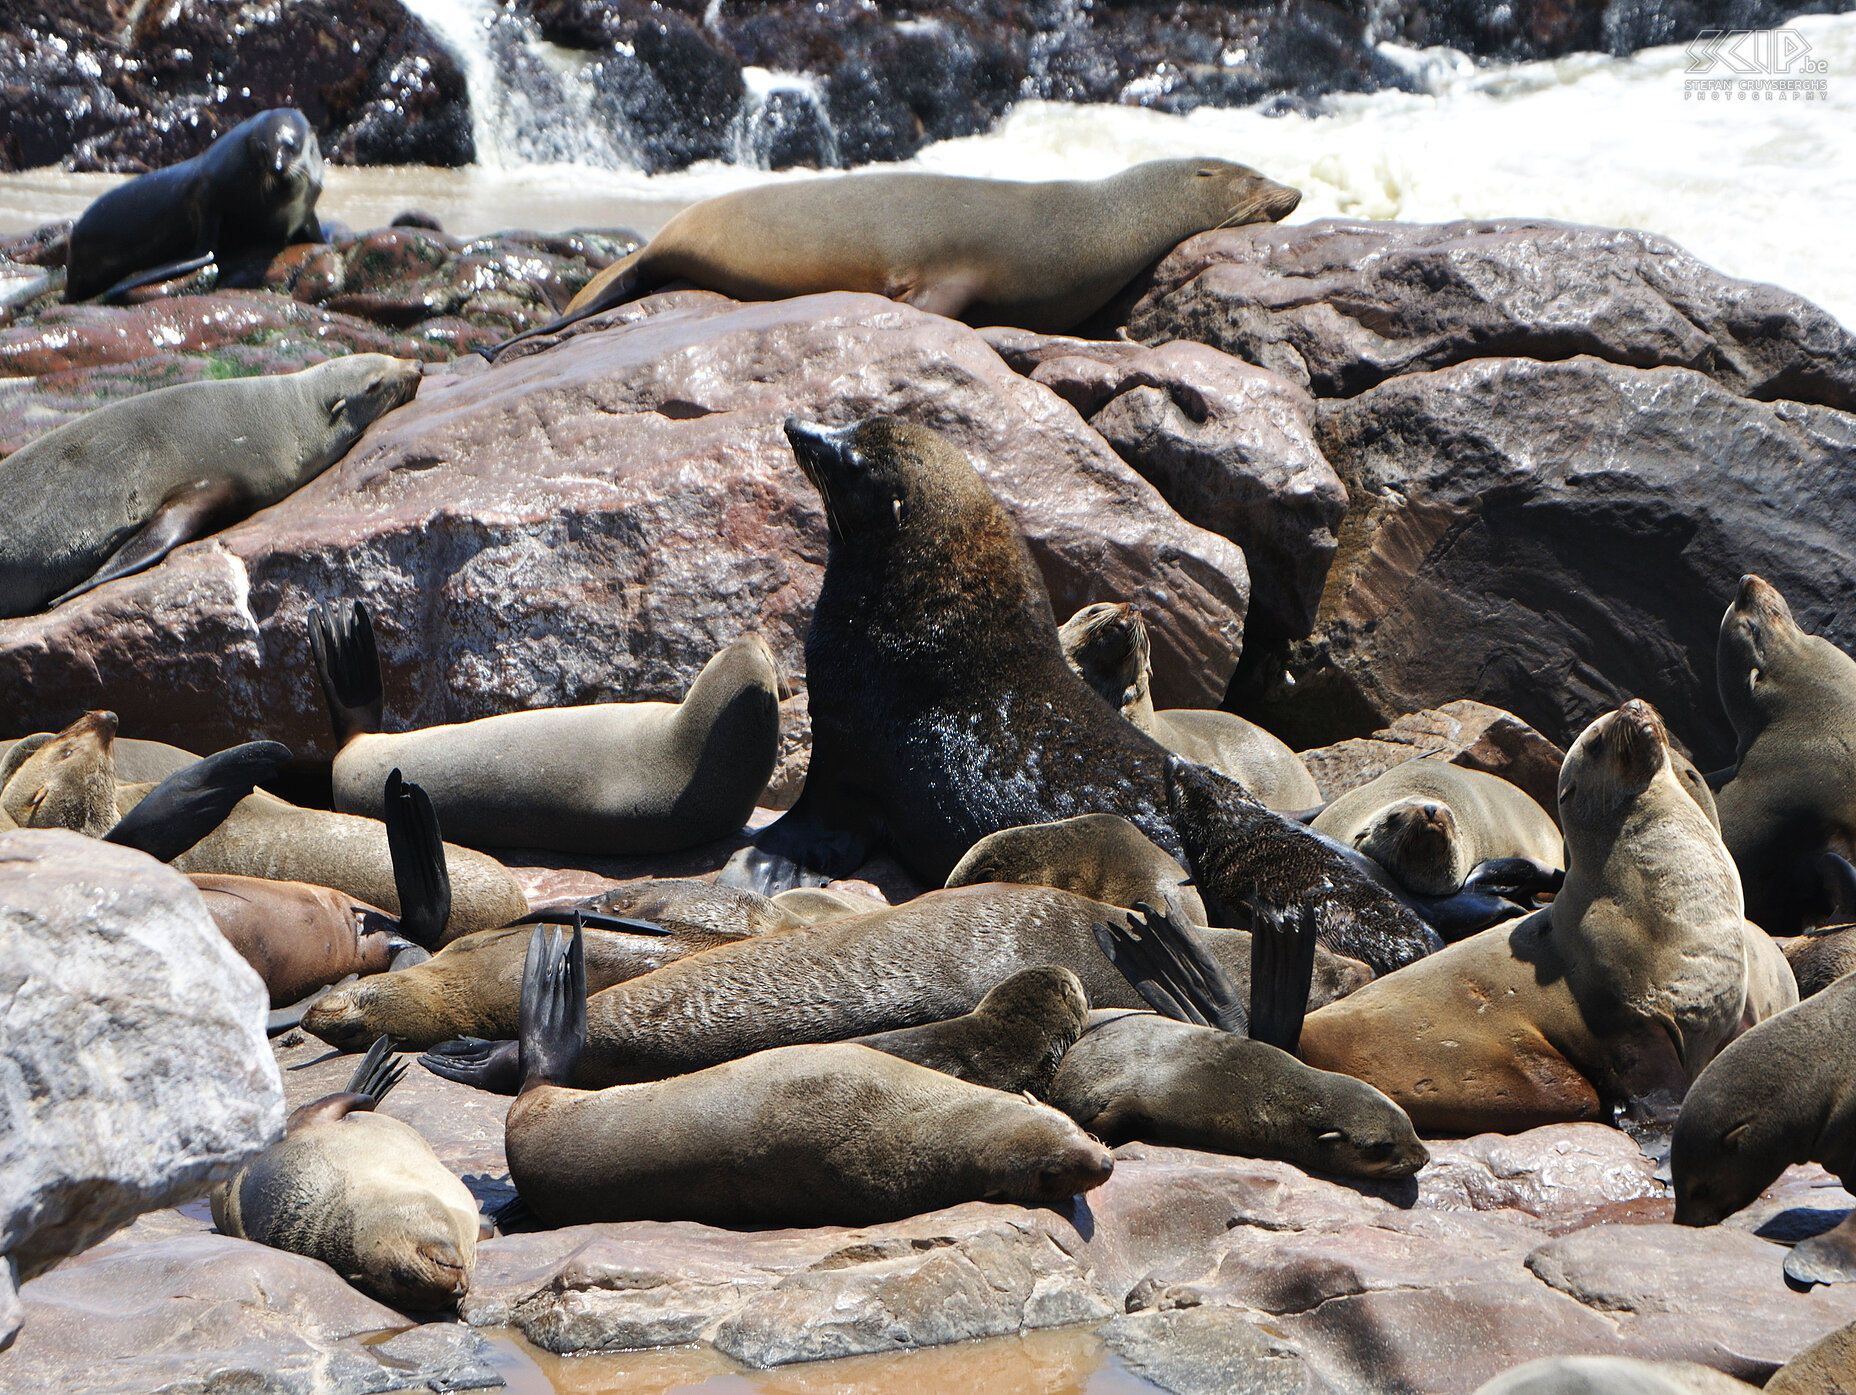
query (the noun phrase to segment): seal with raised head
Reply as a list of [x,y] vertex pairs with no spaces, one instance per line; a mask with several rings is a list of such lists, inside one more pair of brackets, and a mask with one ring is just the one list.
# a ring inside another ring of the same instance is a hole
[[1016,1094],[1027,1093],[1047,1099],[1052,1076],[1082,1031],[1090,1007],[1080,981],[1070,970],[1055,966],[1040,966],[1012,975],[989,991],[971,1013],[941,1022],[853,1038],[854,1042],[976,1084]]
[[394,767],[427,790],[450,837],[472,847],[520,846],[612,856],[676,851],[735,833],[745,824],[775,767],[779,741],[778,676],[769,647],[757,634],[738,639],[711,657],[680,702],[603,703],[516,712],[393,734],[380,732],[383,687],[370,616],[357,601],[346,618],[311,616],[312,649],[341,744],[333,765],[334,808],[347,813],[378,816],[385,773]]
[[291,1114],[284,1139],[245,1162],[211,1194],[212,1215],[221,1233],[321,1260],[361,1291],[393,1306],[421,1310],[451,1308],[467,1293],[481,1224],[477,1205],[461,1181],[441,1163],[423,1137],[408,1124],[374,1111],[406,1069],[390,1062],[384,1038],[363,1059],[344,1091],[304,1105]]
[[1856,661],[1825,639],[1807,633],[1797,625],[1781,593],[1758,576],[1748,574],[1722,619],[1717,648],[1717,682],[1722,702],[1737,737],[1737,763],[1716,795],[1723,838],[1739,869],[1750,919],[1774,936],[1792,936],[1829,908],[1814,862],[1827,854],[1848,860],[1856,856]]
[[1149,161],[1102,180],[1033,183],[910,172],[824,178],[757,186],[703,201],[679,213],[641,249],[600,272],[570,302],[562,317],[531,334],[549,334],[678,279],[743,300],[772,300],[833,291],[867,291],[975,325],[1008,325],[1059,334],[1088,320],[1136,276],[1189,236],[1211,229],[1281,219],[1297,206],[1301,194],[1237,163],[1207,158]]
[[370,423],[413,397],[421,377],[419,364],[378,354],[358,354],[332,359],[292,374],[183,383],[112,403],[37,438],[0,462],[0,511],[8,525],[0,534],[0,618],[31,614],[157,564],[172,550],[276,503],[340,459]]
[[1421,1130],[1472,1133],[1604,1117],[1608,1107],[1639,1101],[1675,1101],[1727,1041],[1744,1027],[1749,991],[1749,930],[1743,917],[1738,877],[1716,830],[1676,778],[1662,721],[1651,705],[1636,699],[1593,722],[1568,751],[1559,780],[1559,810],[1569,862],[1563,887],[1552,904],[1514,924],[1480,932],[1308,1016],[1298,1052],[1307,1063],[1366,1079],[1402,1106]]
[[114,712],[93,709],[61,731],[43,738],[28,738],[15,744],[0,768],[0,827],[61,828],[101,838],[120,820],[116,802],[117,780],[113,749],[118,720]]
[[262,265],[286,245],[323,240],[314,209],[321,190],[323,164],[313,128],[300,110],[281,108],[259,113],[219,137],[202,154],[119,185],[91,202],[70,232],[65,299],[75,302],[101,295],[109,298],[218,263],[221,286],[230,286],[255,269],[261,284]]
[[1104,812],[1123,816],[1170,855],[1197,867],[1215,848],[1243,845],[1247,875],[1273,903],[1316,905],[1326,946],[1384,972],[1429,952],[1441,942],[1416,916],[1334,848],[1211,771],[1197,773],[1229,794],[1214,818],[1176,821],[1168,751],[1104,704],[1065,663],[1046,589],[1022,539],[962,451],[930,429],[886,417],[831,429],[790,420],[785,428],[801,467],[823,497],[829,532],[828,563],[805,643],[813,745],[805,785],[795,805],[732,861],[723,877],[765,892],[782,889],[805,876],[849,877],[876,844],[887,843],[918,880],[940,885],[975,842],[1002,829]]
[[1321,792],[1299,757],[1277,737],[1237,715],[1216,710],[1172,709],[1156,712],[1151,701],[1151,645],[1144,619],[1135,604],[1102,602],[1083,607],[1059,629],[1068,665],[1123,716],[1171,751],[1213,769],[1240,783],[1253,797],[1272,809],[1305,810],[1322,804]]
[[1114,1167],[1110,1154],[1061,1113],[1026,1097],[974,1085],[883,1052],[847,1042],[770,1049],[673,1079],[586,1092],[568,1087],[589,1016],[575,942],[537,929],[524,976],[521,1032],[522,1088],[508,1115],[504,1138],[513,1182],[534,1215],[551,1226],[634,1220],[689,1220],[722,1227],[869,1225],[981,1199],[1038,1206],[1061,1203],[1106,1181]]

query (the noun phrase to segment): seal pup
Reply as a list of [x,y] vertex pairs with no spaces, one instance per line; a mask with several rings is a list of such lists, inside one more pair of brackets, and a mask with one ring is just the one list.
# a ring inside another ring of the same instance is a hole
[[101,839],[119,820],[115,804],[116,778],[112,747],[118,724],[116,713],[104,710],[87,711],[67,728],[39,742],[31,738],[16,744],[0,771],[0,813],[5,815],[5,828],[63,828]]
[[[1672,1140],[1670,1162],[1676,1200],[1675,1223],[1694,1226],[1716,1225],[1752,1202],[1793,1163],[1818,1162],[1847,1188],[1856,1185],[1856,1047],[1849,1025],[1856,1019],[1856,976],[1845,976],[1813,996],[1753,1027],[1732,1043],[1703,1071],[1683,1102]],[[1856,1211],[1834,1229],[1795,1245],[1784,1262],[1787,1276],[1801,1284],[1856,1281]]]
[[805,644],[813,743],[805,786],[793,807],[732,859],[722,878],[767,893],[810,877],[849,877],[878,843],[887,843],[918,880],[939,886],[978,839],[1002,829],[1102,812],[1122,815],[1170,855],[1194,867],[1216,847],[1242,843],[1264,895],[1283,905],[1307,899],[1318,908],[1327,947],[1383,972],[1420,956],[1441,943],[1409,910],[1307,830],[1264,809],[1232,782],[1202,770],[1230,792],[1216,818],[1179,824],[1170,803],[1169,752],[1107,707],[1065,664],[1046,590],[1021,537],[962,452],[933,430],[881,416],[835,429],[788,420],[785,429],[800,465],[825,500],[830,552]]
[[774,300],[833,291],[866,291],[977,326],[1012,325],[1044,333],[1062,333],[1083,323],[1142,271],[1189,237],[1209,229],[1280,220],[1297,206],[1301,194],[1241,164],[1210,158],[1149,161],[1102,180],[1033,183],[910,172],[792,181],[740,190],[698,203],[678,214],[642,248],[600,272],[571,300],[560,319],[498,347],[494,354],[533,336],[555,333],[576,322],[680,279],[740,300]]
[[505,1143],[513,1182],[535,1217],[552,1226],[628,1220],[688,1220],[728,1228],[875,1224],[976,1200],[1052,1206],[1104,1183],[1114,1168],[1110,1153],[1059,1112],[1031,1099],[971,1084],[868,1047],[845,1042],[768,1050],[674,1079],[589,1092],[568,1088],[589,1017],[577,937],[536,929],[524,973],[521,1033],[522,1088],[507,1117]]
[[112,299],[138,287],[181,276],[216,262],[221,268],[220,286],[233,285],[242,260],[268,260],[287,244],[323,241],[315,209],[322,185],[323,164],[313,128],[301,111],[283,107],[258,114],[219,137],[200,155],[131,180],[103,194],[86,208],[70,233],[65,300]]
[[363,1059],[344,1091],[302,1106],[289,1116],[284,1139],[245,1162],[211,1193],[212,1215],[220,1232],[321,1260],[361,1291],[395,1307],[421,1310],[451,1308],[467,1293],[480,1230],[479,1210],[464,1184],[440,1162],[417,1129],[374,1111],[406,1069],[390,1062],[384,1038]]
[[1196,924],[1208,923],[1204,905],[1182,866],[1125,819],[1112,814],[1085,814],[1070,819],[1002,830],[982,838],[969,849],[945,880],[948,887],[994,882],[1056,886],[1099,902],[1131,908],[1138,902],[1161,903],[1176,897],[1184,914]]
[[377,816],[385,771],[395,766],[428,790],[450,835],[470,847],[529,846],[558,851],[626,855],[676,851],[732,834],[746,823],[775,768],[779,744],[778,676],[770,649],[757,634],[738,639],[710,658],[680,702],[605,703],[517,712],[394,734],[381,733],[382,681],[368,610],[356,601],[343,622],[316,611],[310,619],[311,647],[342,745],[333,765],[334,806],[341,812]]
[[1750,919],[1775,936],[1795,935],[1828,907],[1811,864],[1827,850],[1847,859],[1856,855],[1856,662],[1828,641],[1800,629],[1781,593],[1760,577],[1748,574],[1723,617],[1717,645],[1717,681],[1722,702],[1737,737],[1737,762],[1716,793],[1723,838],[1739,867]]
[[1168,749],[1234,779],[1268,808],[1284,810],[1305,810],[1323,804],[1321,791],[1298,756],[1276,736],[1234,714],[1215,710],[1173,709],[1156,712],[1151,701],[1151,644],[1139,606],[1125,602],[1093,604],[1080,609],[1058,631],[1069,667],[1127,719]]
[[1662,1097],[1677,1101],[1719,1049],[1744,1026],[1749,987],[1747,934],[1737,875],[1718,834],[1676,778],[1662,721],[1650,704],[1635,699],[1588,725],[1561,767],[1558,804],[1569,862],[1564,886],[1553,903],[1512,925],[1484,931],[1307,1016],[1299,1053],[1312,1066],[1354,1074],[1383,1090],[1426,1132],[1514,1132],[1545,1123],[1600,1118],[1608,1108]]
[[174,549],[276,503],[340,459],[371,422],[412,398],[421,378],[420,364],[379,354],[358,354],[332,359],[292,374],[183,383],[103,406],[28,443],[0,462],[0,509],[9,525],[0,536],[0,618],[32,614],[154,565]]
[[1051,1080],[1066,1052],[1077,1042],[1090,1008],[1080,980],[1069,969],[1043,965],[1011,976],[990,990],[971,1013],[943,1022],[852,1038],[854,1042],[970,1082],[1011,1093],[1048,1098]]

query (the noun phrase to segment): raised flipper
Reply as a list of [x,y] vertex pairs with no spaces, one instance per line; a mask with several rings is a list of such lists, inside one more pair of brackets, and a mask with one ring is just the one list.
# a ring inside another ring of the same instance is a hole
[[749,845],[733,854],[717,879],[720,884],[750,890],[769,897],[798,886],[822,886],[833,880],[852,876],[867,858],[873,841],[866,833],[828,826],[813,814],[803,791],[798,802],[779,819],[760,831]]
[[134,290],[191,274],[213,264],[216,260],[214,251],[209,250],[203,254],[140,271],[118,281],[95,298],[98,303],[110,304]]
[[176,547],[208,535],[249,515],[252,510],[252,495],[242,482],[230,479],[200,479],[169,492],[146,523],[120,546],[93,576],[54,599],[49,605],[55,607],[117,579],[132,575],[156,565]]
[[1790,1251],[1783,1266],[1788,1283],[1794,1287],[1807,1288],[1815,1284],[1856,1282],[1856,1211],[1852,1213],[1831,1230],[1798,1243]]
[[539,926],[532,937],[525,964],[519,1020],[520,1094],[544,1085],[566,1085],[572,1080],[585,1044],[587,1020],[583,929],[577,918],[570,939],[558,928],[551,932]]
[[399,904],[398,931],[406,940],[429,951],[440,946],[451,909],[452,891],[440,828],[432,801],[420,785],[404,781],[397,766],[387,775],[383,815]]
[[384,713],[383,683],[375,635],[367,607],[359,600],[353,602],[346,617],[313,606],[308,617],[308,634],[312,657],[324,692],[336,738],[342,746],[358,735],[380,732]]
[[1174,1019],[1242,1035],[1249,1028],[1246,1013],[1228,976],[1175,906],[1170,905],[1164,915],[1145,903],[1137,904],[1126,927],[1096,922],[1093,935],[1108,958],[1153,1009]]
[[241,800],[248,796],[260,780],[268,778],[292,758],[289,749],[276,742],[258,741],[220,751],[178,771],[163,780],[106,834],[103,840],[144,851],[159,861],[169,862],[185,853],[219,826]]
[[1249,1026],[1249,1037],[1294,1054],[1298,1045],[1310,991],[1318,933],[1314,908],[1304,903],[1288,910],[1251,901],[1252,945]]
[[393,1061],[391,1039],[382,1034],[376,1039],[354,1071],[345,1090],[303,1105],[291,1113],[286,1122],[286,1132],[293,1131],[308,1124],[338,1120],[350,1113],[373,1110],[403,1078],[406,1070],[405,1062]]
[[267,1016],[267,1036],[274,1037],[300,1026],[307,1012],[334,990],[358,980],[359,974],[349,974],[335,983],[318,988],[297,1003],[274,1009]]

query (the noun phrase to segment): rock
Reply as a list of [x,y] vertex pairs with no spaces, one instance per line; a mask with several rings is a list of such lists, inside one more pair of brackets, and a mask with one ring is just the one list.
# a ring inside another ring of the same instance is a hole
[[1321,453],[1312,434],[1313,405],[1306,393],[1274,374],[1187,340],[1151,348],[993,329],[984,334],[1011,366],[1061,395],[1187,520],[1243,547],[1252,585],[1246,635],[1284,638],[1304,636],[1311,627],[1347,503],[1346,491]]
[[1645,1200],[1664,1201],[1666,1188],[1655,1178],[1655,1165],[1622,1131],[1593,1122],[1543,1126],[1514,1135],[1484,1134],[1462,1140],[1430,1141],[1431,1162],[1419,1175],[1419,1207],[1484,1212],[1511,1210],[1560,1223],[1573,1222],[1620,1205]]
[[[15,831],[0,838],[0,1016],[8,1024],[0,1052],[0,1252],[22,1281],[103,1239],[142,1212],[188,1200],[282,1133],[284,1100],[264,1031],[269,999],[260,980],[219,934],[191,882],[145,855],[64,831]],[[0,1294],[12,1289],[0,1270]]]
[[1771,1395],[1856,1395],[1856,1323],[1829,1334],[1789,1360],[1764,1387]]
[[1696,1363],[1647,1362],[1625,1357],[1565,1357],[1543,1359],[1523,1364],[1479,1388],[1475,1395],[1743,1395],[1758,1388]]
[[1230,1309],[1192,1308],[1161,1312],[1141,1312],[1117,1316],[1101,1329],[1102,1338],[1139,1378],[1176,1395],[1293,1395],[1321,1390],[1291,1347],[1264,1334],[1259,1328]]
[[1735,744],[1715,691],[1713,659],[1720,616],[1742,573],[1757,572],[1783,590],[1804,627],[1846,648],[1856,647],[1856,620],[1842,603],[1856,577],[1856,497],[1846,485],[1856,460],[1856,416],[1820,406],[1751,401],[1686,368],[1637,369],[1580,357],[1554,363],[1502,357],[1393,378],[1355,398],[1321,403],[1317,434],[1352,499],[1313,635],[1279,654],[1280,678],[1245,689],[1235,707],[1300,748],[1366,734],[1398,715],[1465,696],[1506,709],[1564,747],[1593,719],[1633,695],[1652,701],[1704,771],[1729,763]]
[[1153,621],[1155,699],[1161,706],[1210,705],[1221,697],[1237,656],[1248,583],[1239,549],[1185,523],[1056,396],[1014,375],[970,329],[872,296],[838,294],[751,305],[684,291],[651,298],[596,320],[551,350],[506,356],[494,369],[473,358],[427,376],[415,401],[379,421],[340,463],[272,509],[45,615],[0,623],[0,698],[22,728],[56,728],[49,715],[109,698],[127,733],[210,751],[260,732],[304,755],[331,751],[323,699],[307,679],[305,617],[308,605],[363,597],[376,615],[392,723],[414,727],[528,708],[610,700],[676,699],[715,650],[748,630],[767,637],[789,682],[800,687],[803,641],[826,550],[822,512],[779,431],[789,413],[840,420],[889,411],[931,422],[963,446],[1024,531],[1060,615],[1105,596],[1139,596]]
[[1565,359],[1581,354],[1636,368],[1677,367],[1696,370],[1737,395],[1856,409],[1856,338],[1820,307],[1778,287],[1724,277],[1665,238],[1646,233],[1519,218],[1426,225],[1330,219],[1299,225],[1262,224],[1198,234],[1163,260],[1128,322],[1128,336],[1148,344],[1194,339],[1280,374],[1322,398],[1355,396],[1396,375],[1432,371],[1479,358]]
[[0,1359],[0,1375],[11,1395],[60,1395],[79,1390],[99,1395],[136,1395],[153,1389],[222,1392],[257,1390],[295,1395],[366,1395],[399,1390],[465,1390],[501,1387],[503,1380],[490,1363],[490,1343],[456,1322],[415,1326],[375,1345],[361,1340],[369,1334],[406,1327],[406,1317],[359,1294],[322,1262],[230,1237],[204,1234],[135,1245],[112,1243],[62,1266],[23,1288],[27,1322],[13,1350]]
[[1404,714],[1369,738],[1350,738],[1331,745],[1298,753],[1328,801],[1379,776],[1392,767],[1419,756],[1448,751],[1451,763],[1509,780],[1524,791],[1557,821],[1557,783],[1565,752],[1519,718],[1483,703],[1460,699],[1436,709]]

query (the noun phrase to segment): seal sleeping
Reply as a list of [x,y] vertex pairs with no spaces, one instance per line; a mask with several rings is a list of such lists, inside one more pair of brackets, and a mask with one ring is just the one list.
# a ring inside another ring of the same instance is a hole
[[1146,162],[1102,180],[1032,183],[909,172],[859,175],[761,185],[704,201],[676,215],[645,247],[602,271],[574,297],[561,318],[514,341],[547,334],[680,279],[743,300],[772,300],[840,290],[871,292],[974,325],[1012,325],[1047,333],[1063,333],[1088,319],[1143,270],[1188,237],[1208,229],[1279,220],[1295,209],[1301,194],[1241,165],[1217,159],[1172,159]]
[[112,403],[35,439],[0,462],[0,512],[9,522],[0,536],[0,618],[32,614],[154,565],[180,544],[205,536],[281,500],[341,458],[371,422],[414,397],[422,374],[418,364],[375,353],[334,358],[294,374],[183,383]]

